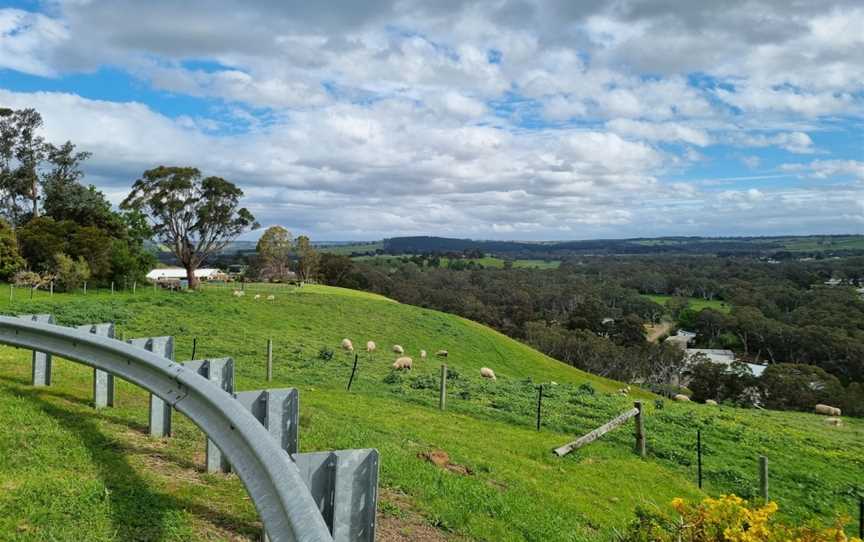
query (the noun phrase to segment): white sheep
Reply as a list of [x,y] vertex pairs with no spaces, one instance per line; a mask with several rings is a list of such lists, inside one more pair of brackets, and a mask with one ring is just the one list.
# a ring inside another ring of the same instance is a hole
[[411,370],[413,361],[411,357],[400,357],[395,360],[392,367],[397,370],[406,369]]
[[261,294],[256,294],[254,297],[255,300],[257,300],[261,299]]
[[426,350],[420,350],[420,356],[421,360],[426,360],[427,358],[427,354]]
[[496,376],[494,372],[491,368],[485,367],[480,368],[480,373],[481,377],[492,380],[497,380]]
[[351,340],[347,338],[344,338],[341,343],[341,347],[345,350],[349,352],[353,352],[354,350],[353,344]]
[[814,413],[830,416],[841,416],[841,409],[827,405],[821,404],[817,404],[814,408]]
[[441,357],[448,357],[449,354],[447,350],[438,350],[440,351],[436,352],[436,356]]
[[271,295],[273,294],[267,296],[267,300],[275,300],[275,295]]
[[366,350],[369,354],[375,351],[377,347],[375,342],[370,340],[371,341],[367,341],[366,346]]
[[404,354],[404,348],[400,345],[396,344],[398,345],[393,345],[392,350],[394,353],[399,354]]
[[689,402],[690,400],[688,396],[681,394],[678,394],[674,395],[673,399],[678,402]]
[[235,297],[241,297],[245,296],[245,292],[241,290],[235,290],[234,289],[233,294]]
[[705,399],[705,404],[708,405],[713,406],[717,406],[718,404],[716,400],[711,399],[707,399],[706,401]]

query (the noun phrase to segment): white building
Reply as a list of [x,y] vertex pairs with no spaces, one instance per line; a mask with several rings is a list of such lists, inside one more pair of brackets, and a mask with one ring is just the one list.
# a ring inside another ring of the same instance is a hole
[[[156,282],[180,280],[187,280],[187,273],[185,269],[176,267],[170,268],[159,268],[151,270],[147,275],[147,279]],[[194,272],[195,277],[201,280],[213,280],[223,275],[219,269],[211,268],[201,268]]]
[[734,351],[722,349],[694,349],[688,348],[684,351],[690,360],[698,354],[701,354],[708,358],[712,363],[727,365],[731,365],[735,360],[735,356]]

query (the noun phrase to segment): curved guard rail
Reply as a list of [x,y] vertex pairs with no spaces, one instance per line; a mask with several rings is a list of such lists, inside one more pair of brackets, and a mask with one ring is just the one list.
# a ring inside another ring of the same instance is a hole
[[220,387],[181,365],[142,349],[114,339],[101,337],[71,328],[34,322],[0,315],[0,343],[45,352],[71,360],[114,374],[159,396],[193,421],[222,451],[245,486],[261,518],[270,540],[282,542],[333,542],[327,526],[296,466],[252,414]]

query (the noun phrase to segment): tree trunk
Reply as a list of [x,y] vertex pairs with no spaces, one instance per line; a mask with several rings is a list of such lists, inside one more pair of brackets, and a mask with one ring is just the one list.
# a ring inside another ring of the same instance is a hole
[[197,289],[199,281],[195,274],[196,268],[189,266],[191,267],[186,267],[188,286],[189,290],[193,290]]

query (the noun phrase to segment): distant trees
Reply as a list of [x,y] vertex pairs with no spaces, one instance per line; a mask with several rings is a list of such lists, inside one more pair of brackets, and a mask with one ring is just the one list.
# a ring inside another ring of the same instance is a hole
[[[58,146],[45,140],[40,134],[43,123],[41,115],[33,109],[12,110],[0,108],[0,215],[6,219],[0,226],[0,279],[12,277],[18,270],[25,269],[42,278],[63,270],[69,278],[72,272],[82,271],[81,260],[85,262],[89,277],[98,282],[140,279],[155,260],[144,248],[144,243],[150,236],[149,228],[133,215],[115,212],[104,195],[92,186],[85,188],[83,166],[91,153],[79,151],[70,140]],[[80,282],[69,279],[69,284]]]
[[312,245],[310,240],[307,236],[301,235],[296,239],[295,248],[298,258],[298,268],[297,270],[300,280],[307,281],[313,279],[318,275],[320,262],[320,255]]
[[239,200],[243,193],[236,185],[222,178],[211,176],[204,178],[198,169],[191,167],[171,167],[161,166],[146,171],[134,184],[130,193],[121,204],[122,208],[137,211],[148,217],[157,238],[168,247],[186,270],[189,288],[194,290],[199,283],[194,273],[207,257],[220,250],[242,233],[258,226],[254,218],[246,208],[240,207]]
[[288,278],[290,271],[291,254],[293,247],[291,233],[282,226],[272,226],[265,231],[258,241],[256,248],[258,263],[258,277],[264,279],[282,281]]

